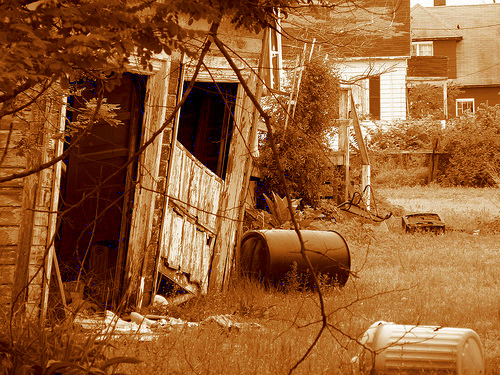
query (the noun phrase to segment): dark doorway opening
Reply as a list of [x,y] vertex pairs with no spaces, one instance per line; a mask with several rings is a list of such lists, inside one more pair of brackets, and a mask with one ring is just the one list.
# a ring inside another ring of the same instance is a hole
[[[118,123],[111,123],[101,118],[95,122],[88,134],[83,137],[64,162],[63,173],[61,180],[61,208],[59,235],[55,245],[64,281],[78,282],[80,291],[100,305],[106,305],[119,296],[126,256],[137,168],[137,161],[127,164],[130,157],[139,147],[143,119],[147,77],[133,74],[124,74],[119,84],[105,94],[106,102],[114,106],[108,110],[115,112]],[[73,143],[82,132],[81,123],[84,119],[85,103],[97,97],[99,87],[93,80],[78,82],[79,89],[83,90],[81,96],[73,96],[69,99],[66,129],[68,133],[67,144]]]
[[[190,93],[185,104],[181,109],[178,136],[178,140],[199,160],[208,168],[221,178],[225,177],[230,144],[233,127],[233,121],[238,85],[234,83],[215,83],[197,82]],[[187,87],[187,81],[184,85],[184,91]]]

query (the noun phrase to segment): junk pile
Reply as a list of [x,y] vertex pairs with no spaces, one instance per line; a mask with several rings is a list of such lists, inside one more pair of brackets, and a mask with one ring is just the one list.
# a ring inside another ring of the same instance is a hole
[[[235,316],[230,314],[210,316],[199,322],[192,322],[172,317],[161,315],[143,315],[136,312],[120,317],[110,310],[106,310],[103,317],[95,314],[86,316],[84,313],[78,313],[74,318],[73,322],[84,331],[91,332],[97,335],[97,340],[102,340],[111,338],[115,339],[123,337],[132,337],[136,338],[140,341],[152,341],[152,340],[177,329],[190,329],[213,325],[215,324],[221,328],[230,332],[237,332],[250,329],[258,329],[263,327],[255,322],[238,322]],[[165,298],[160,296],[154,300],[157,301]]]

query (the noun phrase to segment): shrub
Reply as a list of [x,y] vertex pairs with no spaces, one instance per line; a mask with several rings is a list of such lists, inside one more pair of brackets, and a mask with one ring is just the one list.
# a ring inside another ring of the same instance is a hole
[[[335,184],[337,178],[332,167],[329,157],[328,137],[332,131],[332,125],[338,116],[339,80],[328,65],[321,61],[314,60],[307,64],[303,75],[294,118],[289,120],[285,129],[285,113],[287,106],[286,100],[268,103],[271,109],[275,137],[282,165],[284,169],[293,198],[302,198],[302,203],[314,206],[319,202],[320,195],[324,195],[325,183]],[[258,164],[263,179],[262,184],[262,193],[276,192],[283,197],[284,194],[274,158],[270,148],[269,140],[265,137],[261,139]]]
[[445,185],[458,185],[476,187],[482,187],[495,184],[495,174],[500,163],[500,104],[493,107],[481,106],[475,114],[469,113],[451,121],[444,131],[443,143],[444,151],[449,154],[449,159],[441,168],[441,173],[438,180]]
[[[439,119],[444,119],[443,106],[443,88],[440,86],[436,86],[426,83],[422,83],[410,87],[408,90],[409,116],[415,119],[422,119],[426,118]],[[447,89],[447,101],[448,113],[453,113],[455,105],[455,100],[462,91],[457,86],[449,85]]]
[[396,121],[390,124],[385,124],[379,125],[369,131],[370,138],[369,145],[370,149],[374,151],[385,151],[389,150],[394,151],[398,150],[403,151],[428,149],[432,148],[433,141],[441,135],[441,122],[426,117],[425,119]]

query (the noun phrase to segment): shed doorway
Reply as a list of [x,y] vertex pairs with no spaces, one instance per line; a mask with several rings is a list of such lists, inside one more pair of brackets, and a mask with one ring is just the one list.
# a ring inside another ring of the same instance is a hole
[[[186,149],[190,152],[208,168],[218,176],[224,178],[226,173],[229,150],[232,135],[234,115],[238,83],[222,83],[196,82],[181,110],[178,134],[178,139]],[[184,82],[184,92],[189,82]]]
[[[88,134],[83,137],[64,162],[61,184],[61,198],[58,239],[55,244],[63,281],[78,284],[77,291],[102,306],[116,300],[120,292],[127,249],[137,168],[137,160],[127,164],[128,159],[137,149],[140,144],[146,88],[146,77],[134,74],[124,74],[119,85],[115,86],[112,91],[105,93],[106,102],[116,106],[112,109],[120,123],[114,124],[100,120],[95,122]],[[68,145],[74,142],[82,131],[78,126],[84,103],[97,96],[98,88],[93,80],[80,83],[84,95],[71,97],[68,104],[68,120],[66,128],[70,135],[66,140]]]

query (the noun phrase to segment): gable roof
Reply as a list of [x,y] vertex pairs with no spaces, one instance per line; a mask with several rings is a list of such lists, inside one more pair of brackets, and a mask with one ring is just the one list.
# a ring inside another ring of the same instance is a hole
[[420,5],[415,5],[411,10],[412,19],[411,24],[412,40],[457,39],[457,75],[456,82],[461,85],[485,85],[500,84],[500,4],[482,4],[478,5],[443,6],[425,8]]

